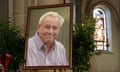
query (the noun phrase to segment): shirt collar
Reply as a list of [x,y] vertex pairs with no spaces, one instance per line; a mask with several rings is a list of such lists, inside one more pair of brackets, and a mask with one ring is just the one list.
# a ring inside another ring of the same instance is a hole
[[[35,42],[37,49],[39,49],[40,51],[40,49],[44,50],[45,46],[45,45],[44,41],[43,43],[39,36],[37,31],[34,37]],[[52,49],[55,49],[56,45],[56,39],[52,47]]]
[[36,46],[37,49],[40,49],[44,44],[40,38],[38,34],[38,33],[37,31],[34,37],[34,39]]

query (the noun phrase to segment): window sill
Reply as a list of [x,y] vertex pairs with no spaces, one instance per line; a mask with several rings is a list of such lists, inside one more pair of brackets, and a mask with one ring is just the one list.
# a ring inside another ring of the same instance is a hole
[[97,55],[102,54],[113,54],[113,52],[111,51],[105,51],[101,50],[97,50],[96,49],[95,54],[99,54]]

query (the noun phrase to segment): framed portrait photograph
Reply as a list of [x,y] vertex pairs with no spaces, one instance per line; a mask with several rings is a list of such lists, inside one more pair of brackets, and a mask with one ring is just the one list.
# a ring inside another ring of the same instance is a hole
[[25,59],[24,68],[27,69],[68,69],[72,67],[72,32],[73,14],[73,4],[71,3],[67,3],[63,4],[48,5],[34,6],[28,7],[27,18],[26,30],[25,35],[25,48],[24,61]]

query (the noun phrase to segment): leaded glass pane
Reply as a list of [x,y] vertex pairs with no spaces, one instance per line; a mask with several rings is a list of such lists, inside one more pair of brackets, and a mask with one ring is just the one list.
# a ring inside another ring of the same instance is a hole
[[94,8],[93,15],[94,19],[95,17],[96,22],[95,27],[94,38],[96,41],[96,49],[94,50],[107,50],[108,42],[106,34],[107,35],[106,23],[104,22],[106,22],[105,19],[105,15],[104,10],[100,9],[101,8],[96,8],[95,10]]

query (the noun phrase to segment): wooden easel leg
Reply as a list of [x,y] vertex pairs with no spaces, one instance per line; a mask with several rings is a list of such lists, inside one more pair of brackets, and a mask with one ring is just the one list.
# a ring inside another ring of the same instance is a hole
[[54,72],[56,72],[56,69],[54,69]]
[[62,72],[62,69],[59,69],[59,72]]
[[66,69],[64,69],[64,72],[66,72]]

